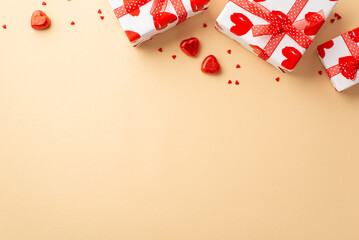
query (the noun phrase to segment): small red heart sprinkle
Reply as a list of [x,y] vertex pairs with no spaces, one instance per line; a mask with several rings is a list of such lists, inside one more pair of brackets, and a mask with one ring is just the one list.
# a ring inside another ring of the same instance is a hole
[[100,8],[98,11],[98,14],[102,14],[102,12]]
[[190,56],[196,56],[199,50],[199,48],[200,44],[198,39],[196,38],[188,38],[190,39],[183,40],[180,45],[181,50],[187,55]]
[[104,16],[100,16],[101,20],[104,20]]
[[75,25],[75,22],[73,21],[72,20],[71,25]]
[[228,84],[232,84],[232,81],[230,80],[229,79]]
[[338,13],[336,13],[335,12],[334,17],[337,17],[338,15]]
[[226,51],[228,52],[226,53],[231,54],[231,50],[230,49]]
[[236,66],[237,69],[242,67],[238,64]]
[[203,28],[206,28],[207,26],[207,24],[205,22],[203,25]]
[[239,81],[236,81],[235,84],[238,85],[239,85]]
[[333,23],[335,22],[335,19],[331,19],[330,22]]
[[321,75],[322,75],[323,72],[322,71],[318,71],[318,74]]
[[176,55],[172,55],[172,58],[175,59],[176,59]]
[[219,73],[221,69],[220,65],[217,60],[215,56],[213,55],[208,55],[203,61],[201,67],[201,71],[208,74],[215,74]]
[[343,16],[338,16],[337,18],[339,21],[342,17]]
[[5,29],[7,29],[7,26],[5,25],[1,26]]
[[158,49],[159,52],[163,52],[163,49],[161,48]]
[[44,6],[48,4],[46,2],[42,2],[42,6],[43,4]]
[[278,78],[277,76],[276,81],[279,82],[280,80],[279,76]]

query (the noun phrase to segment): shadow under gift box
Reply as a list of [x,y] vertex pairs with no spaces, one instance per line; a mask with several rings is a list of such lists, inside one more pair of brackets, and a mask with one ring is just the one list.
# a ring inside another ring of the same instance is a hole
[[349,88],[359,83],[359,78],[357,74],[359,69],[359,27],[353,30],[345,33],[325,43],[318,46],[317,51],[320,59],[325,68],[332,83],[336,90],[340,92]]
[[284,72],[292,72],[299,61],[328,17],[336,4],[337,0],[261,0],[254,1],[244,0],[230,0],[220,14],[216,21],[216,29],[223,33],[257,55],[261,58]]
[[173,27],[191,17],[206,10],[208,7],[210,0],[109,0],[116,16],[133,46],[137,46],[144,42],[144,41],[152,39],[155,35],[159,34]]

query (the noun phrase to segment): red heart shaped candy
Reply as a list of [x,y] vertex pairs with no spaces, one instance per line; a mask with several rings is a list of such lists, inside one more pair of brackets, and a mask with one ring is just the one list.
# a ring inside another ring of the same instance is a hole
[[200,44],[198,39],[196,38],[188,38],[190,39],[183,40],[180,45],[181,50],[187,55],[190,56],[196,56],[199,50],[199,46]]
[[50,19],[43,11],[39,10],[37,10],[32,14],[31,21],[31,26],[33,29],[40,30],[48,28],[51,24],[51,20]]
[[219,73],[221,68],[220,65],[217,60],[215,56],[211,55],[210,55],[206,57],[202,63],[201,70],[203,72],[209,74],[215,74]]

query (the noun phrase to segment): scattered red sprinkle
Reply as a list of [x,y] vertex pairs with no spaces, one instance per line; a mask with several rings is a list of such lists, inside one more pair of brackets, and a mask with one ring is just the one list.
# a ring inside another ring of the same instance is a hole
[[206,28],[207,26],[207,24],[205,22],[203,25],[203,28]]
[[242,67],[238,64],[236,66],[237,69]]
[[238,85],[239,85],[239,81],[236,81],[235,84]]
[[102,12],[100,8],[98,11],[98,14],[102,14]]
[[276,81],[279,82],[280,80],[279,76],[278,78],[277,76]]
[[172,58],[175,59],[176,59],[176,55],[172,55]]
[[231,50],[230,49],[226,51],[228,52],[226,53],[231,54]]
[[324,73],[322,71],[318,71],[318,74],[321,75]]
[[232,84],[232,81],[230,80],[229,79],[228,84]]
[[5,25],[1,26],[5,29],[7,29],[7,26]]
[[340,14],[336,13],[335,12],[334,17],[336,17],[339,21],[342,17]]
[[335,22],[335,19],[331,19],[330,22],[333,23]]
[[163,49],[161,48],[158,49],[159,52],[163,52]]
[[72,20],[71,25],[75,25],[75,22],[73,21]]
[[101,20],[104,20],[104,16],[100,16]]
[[48,4],[44,1],[43,3],[42,1],[42,5],[44,5],[44,6]]

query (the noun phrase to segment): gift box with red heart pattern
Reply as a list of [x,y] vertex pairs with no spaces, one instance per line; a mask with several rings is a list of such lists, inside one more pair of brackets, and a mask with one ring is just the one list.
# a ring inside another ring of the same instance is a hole
[[128,38],[133,45],[133,46],[137,46],[147,40],[150,40],[154,36],[175,26],[190,17],[202,12],[207,9],[210,0],[109,0],[115,14],[123,28]]
[[317,49],[318,54],[330,78],[332,83],[337,91],[342,91],[359,83],[359,78],[357,75],[359,68],[359,27],[353,30],[345,33],[340,36],[333,39],[325,43],[318,46]]
[[230,0],[225,7],[217,19],[216,24],[217,29],[236,41],[246,48],[254,53],[264,60],[278,68],[285,73],[293,70],[309,46],[336,4],[338,0],[236,0]]

